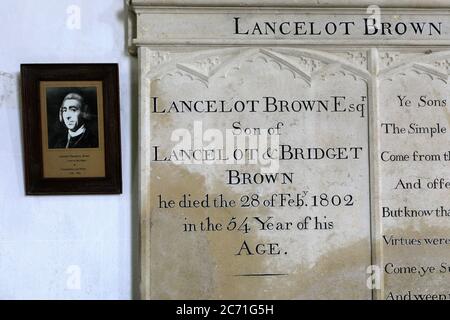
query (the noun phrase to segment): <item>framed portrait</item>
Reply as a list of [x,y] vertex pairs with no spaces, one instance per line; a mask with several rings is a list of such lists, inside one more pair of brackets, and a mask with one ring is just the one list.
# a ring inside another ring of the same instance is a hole
[[25,187],[27,195],[82,194],[117,194],[122,192],[121,163],[119,91],[118,64],[21,64],[23,132],[25,163]]

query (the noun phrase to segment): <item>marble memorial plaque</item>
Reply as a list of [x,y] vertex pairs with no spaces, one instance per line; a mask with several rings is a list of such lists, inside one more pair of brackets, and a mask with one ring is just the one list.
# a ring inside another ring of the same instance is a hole
[[432,1],[422,9],[419,1],[338,1],[317,6],[314,1],[172,1],[132,0],[129,4],[129,49],[139,57],[140,96],[139,117],[140,134],[141,292],[144,299],[450,299],[450,206],[449,145],[450,2]]

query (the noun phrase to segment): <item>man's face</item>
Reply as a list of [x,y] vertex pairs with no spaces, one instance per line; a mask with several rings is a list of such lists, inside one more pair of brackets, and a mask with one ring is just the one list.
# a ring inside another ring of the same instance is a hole
[[81,105],[79,101],[77,100],[71,99],[67,99],[69,100],[64,101],[62,108],[62,115],[64,123],[67,128],[72,131],[76,131],[82,124],[80,117],[81,113],[80,108],[81,110]]

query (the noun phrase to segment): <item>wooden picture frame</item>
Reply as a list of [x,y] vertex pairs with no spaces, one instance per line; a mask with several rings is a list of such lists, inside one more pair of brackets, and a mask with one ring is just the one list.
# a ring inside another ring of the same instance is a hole
[[122,194],[120,125],[118,64],[21,64],[22,92],[22,104],[25,180],[26,195],[102,194]]

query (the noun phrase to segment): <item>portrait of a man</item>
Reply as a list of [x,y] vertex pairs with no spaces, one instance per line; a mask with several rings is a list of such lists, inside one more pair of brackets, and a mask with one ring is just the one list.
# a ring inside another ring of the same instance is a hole
[[120,126],[120,114],[118,82],[118,64],[21,64],[21,71],[23,90],[23,114],[26,168],[27,194],[81,194],[85,192],[98,194],[121,191],[121,185]]
[[91,92],[90,88],[78,88],[75,90],[69,90],[72,88],[54,88],[54,92],[47,92],[51,105],[48,106],[48,119],[54,121],[48,121],[49,141],[49,149],[91,148],[97,148],[99,144],[98,137],[96,95]]

